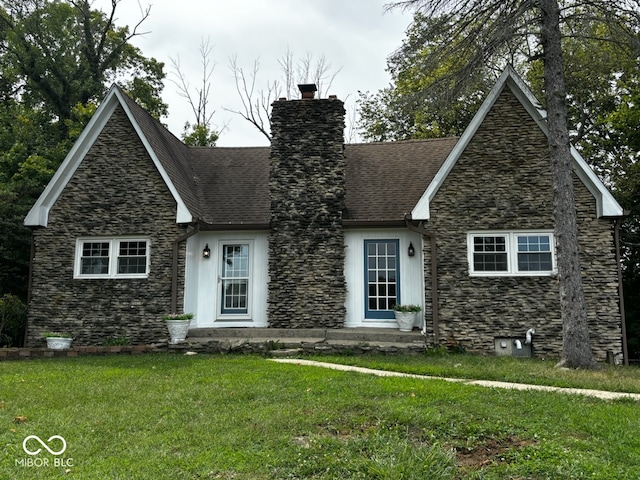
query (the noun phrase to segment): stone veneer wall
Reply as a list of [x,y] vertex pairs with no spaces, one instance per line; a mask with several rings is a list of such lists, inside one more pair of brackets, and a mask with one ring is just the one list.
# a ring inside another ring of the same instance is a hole
[[[43,334],[47,331],[65,331],[75,336],[74,345],[100,345],[108,338],[127,334],[134,344],[150,344],[168,336],[160,315],[170,312],[173,240],[185,232],[185,228],[175,223],[176,203],[122,109],[118,107],[50,211],[48,227],[34,230],[35,256],[32,260],[33,289],[29,308],[27,346],[44,346]],[[80,237],[125,235],[145,236],[150,238],[150,273],[147,279],[73,279],[76,239]],[[182,305],[185,243],[180,246],[178,304]]]
[[291,101],[281,100],[273,103],[271,125],[272,131],[270,185],[271,207],[271,229],[269,237],[269,275],[268,310],[269,326],[282,328],[339,327],[344,325],[346,290],[344,272],[344,233],[342,222],[345,194],[345,162],[343,152],[344,111],[343,102],[336,99],[305,99]]
[[[535,327],[534,354],[560,356],[562,349],[562,329],[559,296],[558,279],[550,277],[470,277],[467,257],[467,233],[472,230],[554,229],[551,179],[546,138],[508,88],[501,95],[432,202],[430,228],[437,234],[440,329],[440,343],[485,352],[494,350],[494,337],[523,337],[528,328]],[[595,200],[576,176],[574,180],[578,216],[580,252],[593,352],[599,360],[605,360],[607,350],[621,355],[621,328],[616,265],[611,220],[597,219]],[[426,264],[425,273],[427,317],[432,310],[430,266]],[[434,342],[432,323],[428,322],[428,343]],[[430,259],[429,245],[426,241],[425,259]]]

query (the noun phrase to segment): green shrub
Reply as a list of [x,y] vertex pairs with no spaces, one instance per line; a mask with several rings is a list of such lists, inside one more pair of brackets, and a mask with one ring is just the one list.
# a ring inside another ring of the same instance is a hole
[[109,337],[104,341],[103,345],[106,346],[123,346],[132,344],[130,339],[126,333],[125,333],[119,336]]
[[5,346],[9,347],[22,345],[27,319],[27,307],[17,296],[10,294],[4,294],[0,299],[0,347]]

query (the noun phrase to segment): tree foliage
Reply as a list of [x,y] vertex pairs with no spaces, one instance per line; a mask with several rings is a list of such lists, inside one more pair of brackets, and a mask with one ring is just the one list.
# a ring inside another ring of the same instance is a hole
[[113,0],[110,12],[92,10],[90,0],[0,0],[0,294],[12,293],[26,300],[30,243],[30,233],[23,225],[24,218],[82,130],[111,83],[117,82],[140,103],[158,118],[168,111],[161,99],[163,64],[152,58],[147,58],[129,41],[139,33],[139,27],[149,14],[149,9],[143,11],[141,21],[131,29],[115,25],[115,14],[119,0]]
[[24,333],[23,326],[26,321],[27,309],[25,303],[16,296],[11,294],[5,294],[0,297],[0,347],[10,347],[21,346],[21,341]]
[[6,70],[10,71],[14,79],[11,86],[15,95],[20,94],[21,102],[32,108],[39,108],[50,113],[53,119],[59,120],[59,127],[64,131],[64,120],[70,118],[74,105],[98,101],[105,92],[108,84],[118,81],[137,99],[157,117],[166,114],[166,105],[158,101],[163,79],[162,64],[151,58],[146,58],[129,41],[138,34],[138,27],[148,17],[150,10],[146,10],[139,24],[131,32],[128,27],[115,26],[116,1],[109,13],[92,10],[90,0],[32,0],[10,1],[0,1],[0,19],[3,37],[2,59]]
[[504,67],[504,61],[499,65],[484,65],[472,72],[463,84],[453,73],[463,68],[468,60],[460,56],[443,59],[436,65],[431,64],[431,56],[439,51],[441,43],[448,37],[447,33],[436,27],[444,21],[452,29],[456,20],[450,16],[436,20],[417,11],[400,48],[388,57],[387,68],[392,80],[390,85],[374,94],[359,92],[358,105],[360,114],[358,124],[361,136],[367,140],[380,141],[401,140],[411,138],[431,138],[447,136],[459,136],[464,130]]

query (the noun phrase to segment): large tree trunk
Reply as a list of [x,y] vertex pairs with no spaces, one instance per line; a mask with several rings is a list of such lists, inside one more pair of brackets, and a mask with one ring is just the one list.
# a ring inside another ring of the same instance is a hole
[[555,229],[557,252],[557,265],[560,278],[560,297],[563,326],[563,341],[562,364],[573,368],[594,368],[596,363],[591,351],[585,299],[582,282],[577,234],[576,212],[570,149],[567,121],[567,113],[559,21],[560,14],[558,0],[539,0],[542,17],[542,44],[544,56],[544,75],[549,135],[548,139],[553,186]]

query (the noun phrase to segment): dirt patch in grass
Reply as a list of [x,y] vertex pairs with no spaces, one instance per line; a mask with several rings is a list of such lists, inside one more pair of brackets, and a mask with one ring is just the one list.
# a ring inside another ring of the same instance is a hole
[[505,461],[505,457],[508,452],[516,451],[537,443],[533,440],[529,439],[524,439],[513,436],[500,439],[486,438],[479,441],[472,447],[456,448],[456,462],[459,467],[465,469],[478,469],[491,464]]

